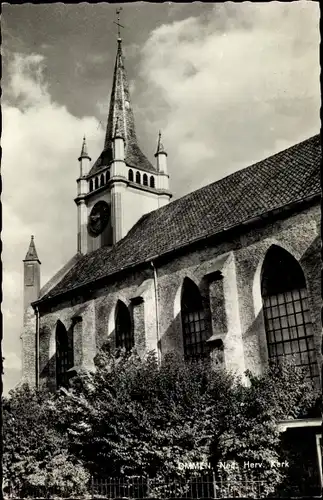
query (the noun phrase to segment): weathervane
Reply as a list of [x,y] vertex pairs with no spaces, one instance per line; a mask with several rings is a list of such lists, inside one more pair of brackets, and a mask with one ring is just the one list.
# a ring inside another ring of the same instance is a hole
[[122,7],[116,9],[117,18],[117,22],[114,21],[114,25],[115,23],[118,27],[118,39],[121,39],[121,35],[120,28],[124,28],[124,26],[120,24],[120,12],[122,11]]

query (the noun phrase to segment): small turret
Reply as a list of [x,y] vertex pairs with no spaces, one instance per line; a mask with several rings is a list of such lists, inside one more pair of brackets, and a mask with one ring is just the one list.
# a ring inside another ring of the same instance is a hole
[[159,131],[157,149],[155,156],[157,159],[157,171],[162,173],[167,174],[167,154],[161,141],[161,131]]
[[122,133],[120,129],[119,121],[119,117],[117,117],[116,122],[113,139],[114,160],[124,161],[125,159],[125,147],[124,138]]
[[78,160],[80,163],[80,177],[83,177],[87,175],[89,171],[89,167],[91,160],[91,158],[88,153],[87,150],[86,139],[84,135],[83,140],[82,147],[80,157],[79,156]]
[[34,308],[30,305],[39,298],[40,290],[40,269],[41,263],[38,257],[33,236],[31,236],[31,240],[29,246],[25,259],[23,261],[24,270],[23,307],[23,332],[21,336],[22,346],[22,381],[27,383],[31,386],[38,385],[38,376],[39,360],[38,356],[39,350],[39,338],[37,333],[37,323]]
[[31,240],[29,246],[24,262],[24,311],[28,308],[33,301],[37,300],[40,290],[40,267],[41,263],[38,257],[34,241],[34,236],[31,236]]

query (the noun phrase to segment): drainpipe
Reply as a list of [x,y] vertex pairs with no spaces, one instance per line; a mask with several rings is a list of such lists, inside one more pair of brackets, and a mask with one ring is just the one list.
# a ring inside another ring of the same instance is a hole
[[37,390],[39,387],[39,310],[37,306],[35,306],[36,324],[35,340],[35,344],[36,350],[35,348],[36,353],[35,368],[35,380]]
[[157,344],[157,354],[158,364],[162,363],[161,362],[161,344],[160,340],[159,319],[159,311],[158,290],[158,282],[157,271],[153,261],[151,261],[151,265],[153,269],[154,277],[155,302],[156,310],[155,308],[156,318],[156,324]]

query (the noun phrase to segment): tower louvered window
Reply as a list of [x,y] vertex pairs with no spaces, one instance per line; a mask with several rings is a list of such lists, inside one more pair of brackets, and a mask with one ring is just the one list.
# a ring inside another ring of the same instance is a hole
[[116,309],[115,324],[115,330],[116,348],[123,348],[127,351],[129,351],[133,348],[134,344],[134,336],[133,332],[131,319],[129,311],[126,305],[122,302],[118,301]]
[[105,182],[104,178],[104,174],[101,174],[100,179],[100,186],[104,186]]
[[74,365],[73,340],[73,332],[72,328],[68,333],[62,322],[58,320],[56,328],[56,380],[57,388],[62,387],[68,387],[68,383],[71,375],[69,371]]
[[141,182],[141,177],[140,172],[137,171],[136,174],[136,183],[140,184]]
[[283,359],[294,359],[297,366],[304,367],[308,375],[313,378],[318,376],[318,368],[315,351],[313,326],[311,321],[307,289],[304,274],[298,262],[286,250],[273,245],[269,250],[264,261],[262,277],[262,287],[263,307],[269,359],[279,361]]
[[134,177],[133,171],[131,168],[128,173],[128,177],[129,181],[132,181],[133,183]]
[[144,186],[148,186],[148,178],[147,174],[144,174],[143,177],[143,184]]
[[151,176],[150,179],[150,187],[154,188],[155,186],[155,181],[154,176]]
[[186,278],[184,281],[181,302],[181,314],[183,333],[184,357],[188,359],[196,360],[206,358],[208,355],[208,347],[206,343],[207,337],[207,333],[205,321],[205,314],[200,293],[197,286],[189,279]]

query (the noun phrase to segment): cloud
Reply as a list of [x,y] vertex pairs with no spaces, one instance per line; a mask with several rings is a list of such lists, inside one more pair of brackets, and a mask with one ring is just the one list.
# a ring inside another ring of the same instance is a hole
[[[320,92],[319,87],[319,24],[318,5],[310,2],[293,2],[289,4],[271,2],[267,4],[235,3],[226,2],[214,6],[213,13],[206,19],[202,17],[193,17],[160,26],[153,31],[142,50],[141,76],[143,80],[144,97],[140,103],[150,102],[149,122],[164,129],[165,136],[164,141],[167,149],[173,185],[181,185],[176,194],[184,194],[189,186],[196,187],[215,180],[241,167],[263,158],[312,135],[319,131]],[[158,101],[159,106],[154,114],[153,101]]]
[[[30,239],[30,234],[34,234],[39,257],[42,262],[42,277],[49,277],[76,252],[76,206],[73,200],[76,195],[76,179],[79,173],[78,158],[84,132],[87,136],[89,150],[93,157],[98,154],[102,143],[102,133],[97,131],[98,123],[94,117],[77,118],[68,112],[65,107],[56,103],[51,99],[49,82],[46,78],[46,58],[37,54],[14,54],[9,69],[9,81],[2,108],[4,125],[2,138],[3,158],[3,259],[4,273],[3,277],[4,357],[13,352],[20,356],[20,344],[19,337],[21,333],[23,309],[23,293],[22,260],[26,254]],[[4,383],[10,385],[17,382],[17,374],[8,369]]]
[[20,104],[19,108],[23,109],[31,107],[45,106],[49,104],[48,86],[43,77],[44,67],[44,56],[37,54],[32,54],[25,56],[16,53],[10,67],[10,85],[8,89],[9,93],[15,98],[20,100]]

